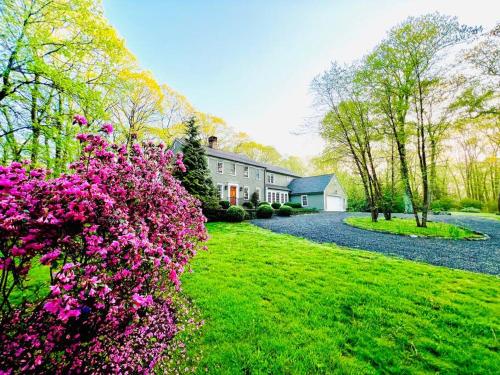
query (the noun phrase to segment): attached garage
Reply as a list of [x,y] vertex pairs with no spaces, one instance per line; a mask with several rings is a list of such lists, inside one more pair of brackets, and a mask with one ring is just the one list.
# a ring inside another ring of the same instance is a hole
[[290,190],[290,201],[300,203],[305,207],[327,211],[345,211],[347,208],[347,198],[345,193],[339,182],[334,174],[329,174],[327,175],[297,178],[292,181],[288,187]]

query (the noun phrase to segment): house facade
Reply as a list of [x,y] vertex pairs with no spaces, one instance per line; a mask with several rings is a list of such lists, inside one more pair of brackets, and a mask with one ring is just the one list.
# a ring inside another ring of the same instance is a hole
[[[227,200],[233,205],[239,205],[251,199],[253,193],[257,192],[260,201],[285,203],[290,201],[299,202],[305,207],[331,211],[344,211],[347,206],[345,193],[334,174],[329,175],[309,177],[302,177],[291,171],[281,167],[255,161],[243,155],[217,149],[217,137],[210,137],[205,149],[212,180],[216,187],[220,200]],[[182,140],[175,140],[173,147],[174,152],[182,151]]]

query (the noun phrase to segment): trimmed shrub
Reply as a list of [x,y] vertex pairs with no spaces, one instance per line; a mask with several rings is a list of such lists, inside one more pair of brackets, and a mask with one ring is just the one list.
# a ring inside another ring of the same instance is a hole
[[[19,162],[6,167],[0,166],[0,271],[10,282],[1,286],[1,292],[11,306],[0,311],[0,373],[77,373],[83,370],[88,373],[149,373],[168,350],[172,338],[178,330],[177,317],[185,312],[175,309],[176,292],[180,286],[180,277],[190,259],[199,248],[198,243],[207,237],[199,201],[190,195],[172,175],[172,170],[184,170],[181,156],[175,157],[172,152],[154,144],[123,146],[110,144],[102,137],[90,134],[80,134],[76,137],[82,144],[82,158],[71,165],[72,174],[50,179],[48,171],[34,168],[29,171]],[[47,289],[43,288],[27,300],[14,304],[12,290],[19,296],[34,273],[46,272]]]
[[268,206],[272,205],[268,202],[264,201],[262,203],[261,201],[258,205],[258,207],[265,205],[270,205]]
[[227,221],[232,222],[240,222],[244,220],[245,218],[245,211],[242,207],[238,206],[232,206],[227,209],[226,216]]
[[292,213],[292,207],[291,207],[287,205],[284,205],[280,207],[278,213],[279,216],[290,216]]
[[259,218],[271,218],[274,212],[272,207],[268,204],[266,205],[261,205],[257,208],[256,212],[256,216]]
[[249,201],[248,202],[244,202],[242,205],[242,207],[249,209],[253,209],[254,207],[253,203]]
[[293,215],[302,214],[318,213],[320,211],[316,208],[301,208],[297,209],[293,209],[292,212]]
[[445,197],[437,200],[432,201],[431,205],[431,209],[437,211],[448,211],[455,207],[456,207],[456,203],[453,199]]
[[219,204],[223,209],[228,209],[231,205],[229,201],[225,200],[224,201],[220,201]]
[[473,207],[465,207],[461,209],[460,212],[471,213],[480,213],[481,211],[480,209]]
[[483,204],[481,201],[469,198],[465,198],[460,201],[460,207],[463,208],[467,208],[472,207],[480,210],[483,208]]
[[281,206],[281,204],[277,202],[275,202],[271,204],[271,207],[274,209],[279,209]]
[[284,205],[294,208],[302,208],[302,207],[301,203],[297,202],[288,202],[284,203]]

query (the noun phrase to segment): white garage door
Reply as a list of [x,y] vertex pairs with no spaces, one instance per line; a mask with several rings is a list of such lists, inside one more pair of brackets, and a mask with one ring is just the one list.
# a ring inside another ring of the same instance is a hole
[[332,196],[328,195],[327,198],[326,207],[326,211],[345,211],[344,206],[344,200],[342,197],[336,196]]

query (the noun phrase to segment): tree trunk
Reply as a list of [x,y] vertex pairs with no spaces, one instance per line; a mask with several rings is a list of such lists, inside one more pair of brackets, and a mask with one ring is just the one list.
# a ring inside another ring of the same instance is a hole
[[32,135],[31,158],[31,166],[34,167],[36,166],[38,160],[39,150],[39,141],[41,130],[38,117],[38,87],[39,79],[38,75],[35,75],[34,82],[34,86],[31,92],[31,106],[30,117],[32,129]]

